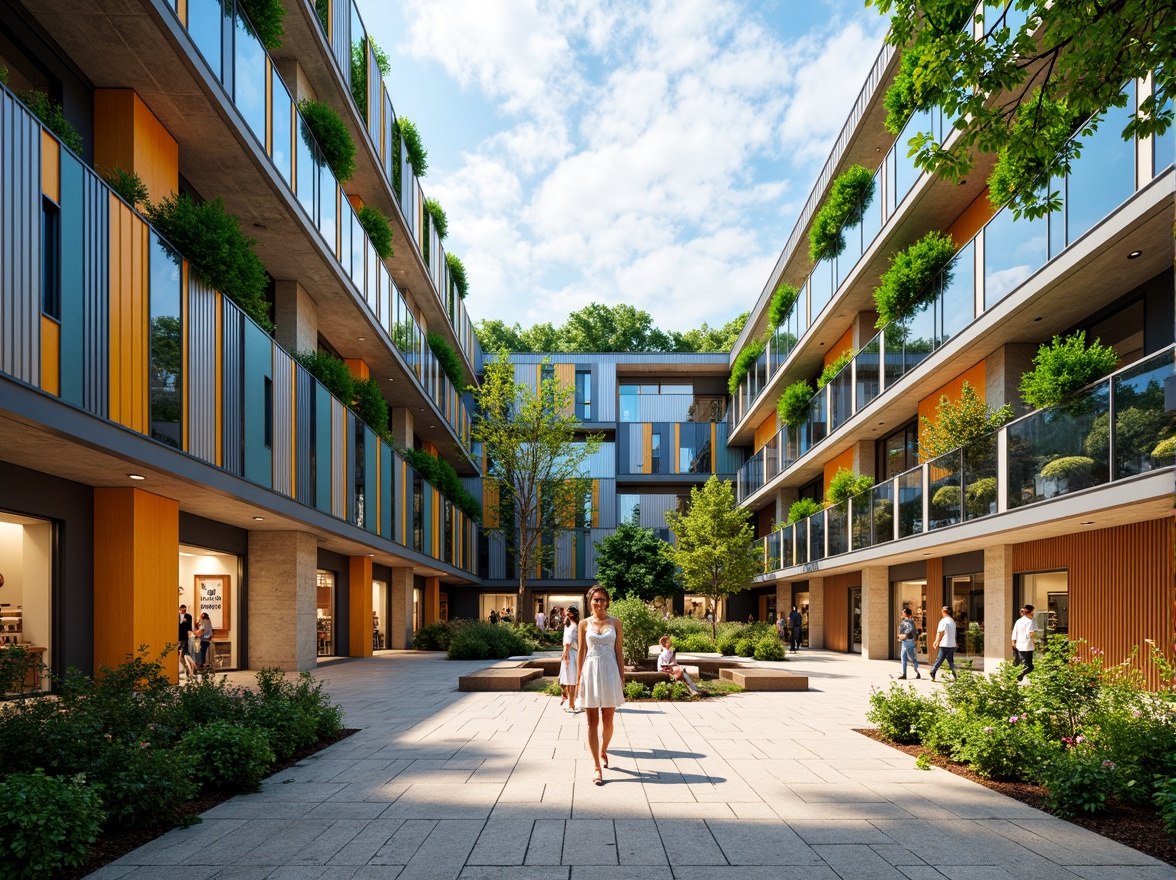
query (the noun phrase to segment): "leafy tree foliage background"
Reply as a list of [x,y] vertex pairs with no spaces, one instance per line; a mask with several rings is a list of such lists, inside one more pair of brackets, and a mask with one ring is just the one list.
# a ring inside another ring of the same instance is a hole
[[616,530],[595,546],[597,553],[597,579],[614,597],[632,596],[649,603],[658,597],[671,597],[679,594],[681,590],[669,543],[656,536],[652,529],[641,527],[633,523],[622,523]]

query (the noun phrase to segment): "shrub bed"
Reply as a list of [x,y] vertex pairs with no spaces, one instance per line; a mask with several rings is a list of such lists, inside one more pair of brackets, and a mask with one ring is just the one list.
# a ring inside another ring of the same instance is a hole
[[478,621],[469,621],[453,633],[448,649],[447,660],[470,660],[503,659],[511,656],[532,654],[536,646],[508,624],[494,624]]

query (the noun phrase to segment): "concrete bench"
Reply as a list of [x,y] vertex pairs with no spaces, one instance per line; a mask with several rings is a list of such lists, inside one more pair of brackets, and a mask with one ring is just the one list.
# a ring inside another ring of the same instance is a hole
[[719,675],[723,669],[732,668],[743,668],[743,663],[739,660],[719,658],[696,658],[690,657],[687,662],[692,665],[685,667],[690,670],[693,676],[693,667],[696,666],[701,673],[715,675]]
[[523,666],[528,668],[541,669],[543,676],[554,677],[558,677],[561,664],[561,658],[539,658],[526,661]]
[[749,691],[807,691],[809,686],[807,676],[775,669],[763,668],[725,668],[720,671],[720,677],[739,685]]
[[492,667],[459,677],[459,691],[478,692],[503,691],[521,691],[525,684],[544,675],[542,669],[522,666],[513,667]]
[[[634,671],[626,671],[624,678],[626,682],[639,682],[644,685],[652,685],[663,682],[669,682],[675,680],[667,673],[654,670],[638,670]],[[683,669],[697,682],[699,678],[699,671],[697,666],[681,664]]]

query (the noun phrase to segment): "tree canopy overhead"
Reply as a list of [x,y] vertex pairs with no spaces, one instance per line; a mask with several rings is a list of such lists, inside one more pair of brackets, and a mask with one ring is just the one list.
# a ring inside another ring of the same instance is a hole
[[651,602],[658,597],[669,597],[681,593],[676,567],[670,555],[671,546],[655,535],[653,529],[640,527],[635,522],[626,522],[619,525],[615,531],[595,546],[597,553],[597,580],[614,596],[633,596],[644,602]]
[[661,330],[655,326],[649,313],[626,304],[611,306],[593,303],[570,314],[566,322],[558,328],[550,323],[539,323],[525,329],[518,324],[509,325],[498,319],[480,321],[476,325],[476,332],[484,351],[535,352],[723,352],[730,350],[748,317],[746,312],[719,327],[711,327],[705,323],[698,328],[683,332]]
[[[1110,107],[1126,107],[1128,96],[1122,89],[1129,80],[1153,75],[1153,92],[1141,100],[1122,134],[1124,138],[1164,133],[1173,120],[1172,99],[1176,77],[1176,2],[1162,0],[986,0],[977,14],[975,0],[866,0],[884,14],[891,13],[891,30],[886,40],[903,52],[898,77],[886,95],[887,127],[897,134],[913,113],[939,106],[961,135],[950,147],[936,140],[932,132],[919,132],[909,141],[917,166],[956,181],[969,173],[979,152],[996,154],[999,159],[989,179],[991,201],[998,206],[1009,200],[1016,215],[1039,216],[1060,206],[1060,195],[1046,193],[1048,179],[1065,173]],[[973,35],[974,23],[983,37]]]

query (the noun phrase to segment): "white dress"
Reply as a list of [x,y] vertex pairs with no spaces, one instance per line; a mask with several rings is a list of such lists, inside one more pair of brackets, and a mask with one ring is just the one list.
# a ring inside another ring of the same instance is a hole
[[623,682],[617,662],[615,649],[616,631],[610,623],[600,633],[594,632],[590,621],[586,626],[587,652],[579,685],[578,698],[580,705],[585,708],[598,708],[617,707],[624,704]]
[[559,674],[559,685],[564,686],[575,686],[577,682],[577,624],[569,624],[564,627],[563,643],[568,649],[567,659],[561,662]]

